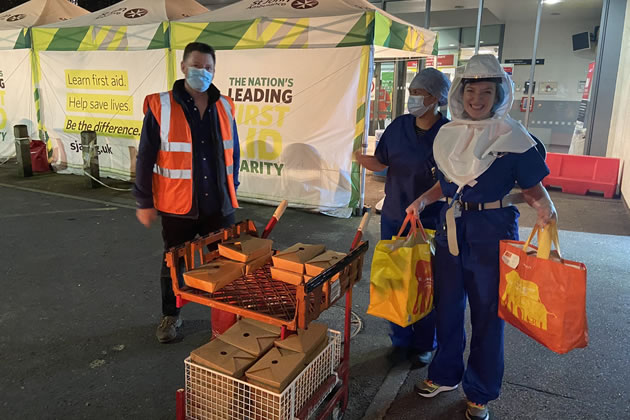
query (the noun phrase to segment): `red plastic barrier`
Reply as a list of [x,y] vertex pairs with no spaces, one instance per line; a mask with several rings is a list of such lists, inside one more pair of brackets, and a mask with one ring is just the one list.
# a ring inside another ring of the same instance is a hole
[[615,158],[547,153],[546,162],[550,170],[550,174],[542,180],[544,186],[561,187],[563,192],[567,193],[583,195],[590,191],[604,192],[604,198],[613,198],[617,187],[620,164],[620,160]]

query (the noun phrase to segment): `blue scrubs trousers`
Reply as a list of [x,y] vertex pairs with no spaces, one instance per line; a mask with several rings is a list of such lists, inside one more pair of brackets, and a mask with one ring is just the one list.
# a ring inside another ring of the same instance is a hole
[[[425,317],[413,324],[406,327],[402,327],[389,321],[390,329],[390,338],[394,347],[398,347],[405,348],[419,352],[433,351],[436,347],[435,326],[436,312],[434,309]],[[403,221],[393,221],[385,216],[381,216],[381,239],[390,239],[397,233]],[[427,228],[434,229],[435,222],[428,221],[423,219],[423,225]],[[404,233],[408,233],[408,229]]]
[[[428,378],[439,385],[453,386],[463,382],[464,392],[470,401],[479,404],[485,404],[499,397],[504,368],[504,350],[503,341],[504,321],[498,317],[499,257],[499,241],[472,243],[462,240],[458,231],[460,256],[453,256],[449,251],[445,236],[440,236],[436,242],[435,271],[435,289],[436,321],[438,348],[428,371]],[[471,313],[472,335],[468,366],[464,367],[463,354],[466,342],[465,329],[465,310],[467,297],[469,302]]]

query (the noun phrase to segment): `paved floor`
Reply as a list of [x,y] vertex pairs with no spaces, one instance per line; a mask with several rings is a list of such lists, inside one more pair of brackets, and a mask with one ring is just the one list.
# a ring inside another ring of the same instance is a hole
[[[89,190],[77,176],[44,175],[29,179],[17,179],[11,166],[0,167],[0,229],[2,233],[0,285],[6,296],[0,311],[0,419],[71,418],[108,419],[172,419],[174,415],[174,391],[184,384],[183,359],[195,348],[209,340],[209,310],[193,303],[184,309],[183,338],[170,345],[159,345],[153,336],[160,309],[158,274],[161,255],[160,231],[157,225],[148,230],[137,223],[130,194],[103,189]],[[565,255],[586,263],[589,269],[588,307],[591,339],[590,347],[558,357],[511,327],[506,330],[506,371],[502,397],[492,405],[493,418],[509,419],[630,418],[630,395],[628,351],[630,344],[630,271],[627,254],[630,247],[630,216],[620,200],[607,200],[597,197],[576,197],[553,193],[561,217],[561,241]],[[422,419],[463,418],[460,390],[435,400],[422,400],[413,393],[413,383],[423,378],[426,371],[391,370],[384,357],[388,344],[386,323],[365,314],[369,297],[368,280],[355,287],[354,311],[363,319],[363,330],[352,340],[351,397],[346,419],[363,419],[373,399],[385,396],[378,414],[390,419]],[[339,219],[289,209],[272,234],[277,249],[299,240],[325,243],[330,249],[345,250],[349,245],[359,218]],[[236,218],[251,218],[261,228],[274,209],[246,204]],[[367,204],[379,200],[383,184],[369,175]],[[332,308],[321,317],[334,328],[341,328],[343,308]],[[366,236],[373,246],[379,235],[378,216],[371,222]],[[534,219],[532,212],[523,208],[522,227],[530,226]],[[364,279],[369,279],[369,260],[364,267]],[[129,185],[111,182],[122,188]]]

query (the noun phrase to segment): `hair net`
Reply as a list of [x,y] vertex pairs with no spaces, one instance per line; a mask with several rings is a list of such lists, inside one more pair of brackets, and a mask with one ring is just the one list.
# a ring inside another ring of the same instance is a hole
[[425,90],[438,99],[438,104],[442,106],[447,104],[448,94],[451,84],[448,78],[441,72],[433,68],[427,68],[416,74],[416,75],[411,82],[409,88],[412,89],[423,89]]

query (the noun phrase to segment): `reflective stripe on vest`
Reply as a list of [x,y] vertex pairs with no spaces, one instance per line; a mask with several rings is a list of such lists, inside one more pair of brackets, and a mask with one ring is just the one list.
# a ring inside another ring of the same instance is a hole
[[[174,99],[171,91],[147,96],[145,100],[145,114],[149,108],[160,127],[160,148],[153,172],[153,191],[155,208],[163,212],[173,214],[186,214],[190,212],[193,203],[192,154],[192,137],[189,126],[182,107]],[[233,173],[234,169],[233,154],[234,142],[233,138],[234,116],[234,106],[229,98],[221,97],[217,103],[217,110],[221,135],[223,142],[227,187],[233,208],[238,208],[235,189]]]
[[227,97],[221,96],[220,101],[217,102],[217,112],[220,124],[221,136],[223,141],[224,159],[226,170],[228,191],[230,196],[231,202],[233,208],[238,208],[238,204],[234,181],[234,161],[233,157],[234,139],[233,135],[234,119],[234,105],[231,99]]
[[153,169],[153,172],[167,178],[172,179],[192,179],[192,170],[182,170],[162,168],[156,164]]

